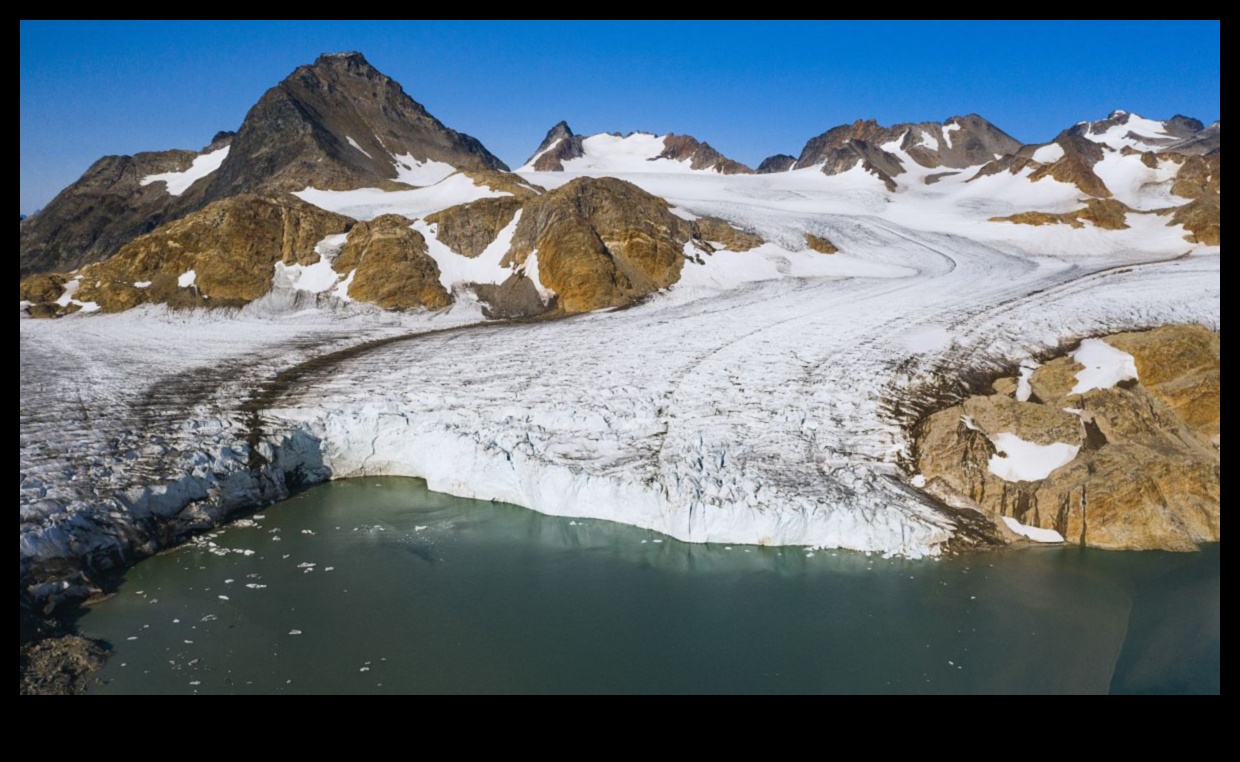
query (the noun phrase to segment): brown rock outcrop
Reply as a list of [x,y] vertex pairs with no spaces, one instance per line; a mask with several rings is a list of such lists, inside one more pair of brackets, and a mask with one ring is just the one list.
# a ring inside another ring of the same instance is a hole
[[727,158],[707,143],[699,141],[691,136],[670,134],[664,138],[665,149],[654,159],[688,160],[691,168],[698,170],[712,170],[724,175],[739,174],[753,174],[753,170],[744,164]]
[[528,257],[536,251],[541,284],[557,294],[559,308],[569,313],[630,304],[639,298],[677,282],[684,263],[684,244],[693,237],[693,224],[670,213],[667,202],[617,178],[576,178],[562,187],[527,201],[505,262],[524,265]]
[[428,252],[425,240],[420,233],[409,228],[411,221],[399,215],[389,213],[368,222],[357,223],[350,231],[344,247],[333,263],[333,269],[343,274],[355,272],[347,294],[355,300],[374,303],[386,309],[441,308],[452,304],[451,296],[439,281],[439,268]]
[[1168,226],[1182,225],[1189,233],[1183,237],[1189,242],[1207,245],[1221,245],[1221,217],[1220,196],[1216,194],[1205,194],[1182,206],[1169,210],[1163,210],[1158,213],[1170,215]]
[[839,252],[838,247],[827,238],[815,235],[807,232],[805,236],[806,245],[811,249],[826,254],[834,254]]
[[488,198],[450,208],[427,216],[426,221],[437,226],[437,238],[458,254],[471,258],[479,255],[492,243],[503,228],[510,224],[515,214],[522,206],[522,200],[512,196]]
[[1100,228],[1114,230],[1127,229],[1126,216],[1132,210],[1124,204],[1113,199],[1088,199],[1085,206],[1080,209],[1058,214],[1034,211],[1020,213],[1004,217],[992,217],[989,221],[1031,225],[1060,224],[1067,224],[1074,228],[1083,228],[1085,222],[1089,222]]
[[[1220,540],[1219,367],[1219,335],[1199,326],[1170,326],[1147,332],[1118,334],[1104,340],[1133,356],[1140,380],[1074,395],[1075,375],[1083,368],[1067,356],[1049,362],[1033,373],[1031,402],[1019,402],[1002,393],[974,397],[922,420],[916,435],[917,466],[927,481],[927,491],[953,505],[974,507],[994,517],[1009,516],[1026,525],[1058,531],[1068,542],[1103,548],[1191,550],[1199,543]],[[1037,481],[1007,481],[990,471],[988,466],[997,449],[992,439],[1005,432],[1041,446],[1059,442],[1081,448],[1073,459]],[[1015,383],[995,384],[1002,391],[1013,390]]]
[[737,228],[726,221],[719,218],[706,216],[698,219],[693,224],[697,232],[695,237],[714,244],[721,244],[724,249],[737,252],[750,250],[765,243],[764,239],[755,233]]
[[[314,207],[291,196],[268,197],[248,194],[219,201],[127,244],[107,261],[83,268],[75,277],[81,282],[75,298],[84,302],[97,302],[102,310],[112,313],[153,301],[178,306],[240,306],[270,291],[275,262],[309,264],[319,260],[313,246],[330,234],[344,232],[352,223],[352,219]],[[195,274],[192,285],[180,286],[179,277],[192,270]],[[65,282],[70,276],[58,276]]]

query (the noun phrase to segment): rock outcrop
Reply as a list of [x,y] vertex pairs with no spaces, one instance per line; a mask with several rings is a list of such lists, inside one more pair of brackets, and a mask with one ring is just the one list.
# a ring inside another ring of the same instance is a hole
[[142,183],[144,177],[188,170],[197,157],[226,146],[231,133],[225,133],[199,154],[185,150],[140,153],[132,156],[106,156],[95,162],[77,181],[60,192],[42,211],[26,220],[21,227],[19,246],[19,277],[37,273],[69,271],[107,258],[132,239],[153,230],[165,221],[181,216],[183,210],[202,195],[191,185],[189,197],[170,195],[164,183]]
[[522,207],[522,200],[513,196],[488,198],[450,208],[426,216],[426,222],[437,226],[437,238],[455,252],[467,257],[477,257],[494,241],[502,229],[509,225],[515,215]]
[[755,171],[758,174],[768,174],[788,171],[793,168],[797,161],[796,157],[786,154],[777,154],[764,158]]
[[1128,229],[1126,217],[1132,210],[1122,203],[1113,199],[1087,199],[1084,207],[1064,213],[1026,212],[1000,217],[992,217],[989,221],[1034,225],[1057,224],[1067,224],[1075,228],[1082,228],[1087,221],[1100,228],[1112,230]]
[[62,293],[53,295],[52,283],[76,283],[75,301],[96,303],[105,312],[121,311],[146,303],[163,303],[175,306],[239,306],[259,298],[271,289],[275,263],[310,264],[319,260],[314,246],[329,234],[346,232],[353,220],[312,206],[289,195],[265,196],[246,194],[216,202],[190,215],[133,240],[107,261],[87,266],[74,275],[36,276],[22,283],[22,297],[41,296],[30,301],[44,304],[53,314],[71,311],[71,304],[52,310]]
[[360,222],[351,229],[343,249],[333,263],[333,269],[342,274],[352,274],[348,292],[349,298],[373,303],[385,309],[442,308],[452,304],[451,296],[439,281],[439,268],[428,252],[426,242],[420,233],[410,228],[411,221],[399,215],[392,214],[381,216],[369,222]]
[[677,281],[685,259],[683,246],[694,237],[693,224],[670,213],[667,202],[617,178],[578,178],[525,204],[506,262],[524,267],[530,257],[536,254],[540,283],[558,295],[558,307],[567,312],[582,312],[601,308],[623,306]]
[[699,141],[691,136],[670,134],[664,138],[664,150],[654,159],[668,159],[678,161],[687,161],[692,169],[714,171],[723,175],[740,174],[752,174],[753,170],[741,163],[725,157],[707,143]]
[[693,223],[696,230],[696,238],[709,242],[712,246],[720,246],[727,250],[740,252],[750,250],[765,243],[762,237],[753,232],[737,228],[727,221],[709,216],[700,218]]
[[[1104,344],[1132,356],[1136,379],[1085,390],[1079,377],[1086,369],[1071,356],[1058,358],[1034,370],[1025,395],[1014,380],[1000,380],[993,395],[972,397],[926,418],[919,426],[916,441],[917,465],[930,493],[956,507],[972,507],[997,518],[1005,516],[1031,528],[1056,531],[1068,542],[1099,548],[1191,550],[1199,543],[1220,540],[1220,336],[1200,326],[1170,326],[1151,331],[1108,336]],[[1018,458],[1035,471],[1028,480],[1016,480],[1007,465]],[[1057,466],[1055,449],[1068,456]]]
[[1168,226],[1181,225],[1189,232],[1184,237],[1189,242],[1215,246],[1221,245],[1221,200],[1219,194],[1207,194],[1195,199],[1187,204],[1170,210],[1163,210],[1164,214],[1169,213]]
[[820,253],[829,254],[834,254],[839,252],[838,247],[831,241],[824,237],[815,235],[807,232],[804,237],[807,247]]

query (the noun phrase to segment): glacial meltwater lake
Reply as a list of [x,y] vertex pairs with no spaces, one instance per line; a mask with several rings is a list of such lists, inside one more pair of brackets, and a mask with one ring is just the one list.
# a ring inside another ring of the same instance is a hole
[[389,477],[348,480],[317,486],[241,522],[129,569],[115,595],[90,607],[78,622],[83,634],[108,641],[114,650],[92,691],[96,693],[589,693],[640,692],[867,693],[1220,692],[1220,545],[1191,554],[1039,548],[920,562],[839,551],[686,544],[622,524],[544,516],[518,507],[459,498],[429,491],[422,480]]

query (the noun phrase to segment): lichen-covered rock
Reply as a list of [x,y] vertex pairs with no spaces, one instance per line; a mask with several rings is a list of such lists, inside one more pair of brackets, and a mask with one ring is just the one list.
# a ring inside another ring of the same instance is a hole
[[494,241],[502,229],[510,224],[515,214],[522,206],[522,200],[512,195],[494,198],[487,198],[453,207],[427,216],[426,221],[437,226],[436,238],[460,255],[473,258],[479,255]]
[[1087,199],[1083,208],[1059,214],[1035,211],[1025,212],[1003,217],[992,217],[989,221],[1033,225],[1058,224],[1067,224],[1074,228],[1083,228],[1085,222],[1089,222],[1100,228],[1114,230],[1127,229],[1126,215],[1133,210],[1121,202],[1111,199]]
[[765,243],[764,239],[755,233],[737,228],[726,221],[719,218],[706,216],[700,218],[694,222],[697,230],[697,237],[713,244],[721,244],[724,249],[737,252],[750,250]]
[[818,252],[826,254],[834,254],[839,252],[838,247],[828,239],[824,237],[815,235],[807,232],[805,236],[806,245],[811,249]]
[[1206,193],[1182,206],[1177,207],[1164,213],[1170,212],[1169,226],[1182,225],[1189,233],[1183,237],[1189,242],[1217,246],[1221,245],[1221,199],[1219,195]]
[[1221,155],[1181,157],[1175,154],[1156,154],[1160,159],[1169,160],[1183,159],[1172,186],[1172,193],[1184,198],[1195,199],[1205,195],[1221,195]]
[[356,225],[350,231],[344,247],[333,263],[333,269],[343,274],[354,273],[348,291],[349,298],[376,304],[384,309],[442,308],[452,304],[451,296],[440,283],[438,266],[428,253],[426,242],[420,233],[410,228],[411,221],[399,215],[389,214]]
[[476,284],[474,288],[476,295],[481,303],[484,315],[489,318],[496,319],[527,318],[541,315],[554,309],[554,299],[544,302],[532,280],[523,273],[515,273],[499,284]]
[[[1057,531],[1069,542],[1100,548],[1191,550],[1200,542],[1220,540],[1219,369],[1219,335],[1199,326],[1170,326],[1147,332],[1120,334],[1105,338],[1109,345],[1133,355],[1139,378],[1134,382],[1075,393],[1076,375],[1085,369],[1070,357],[1055,358],[1031,374],[1032,401],[1019,402],[1005,395],[1016,383],[996,383],[995,395],[977,396],[928,417],[919,426],[916,443],[918,467],[931,493],[954,506],[971,506],[997,517],[1008,516],[1026,525]],[[1040,479],[1024,481],[1003,478],[989,467],[1004,433],[1036,445],[1064,444],[1079,448],[1075,456]]]
[[[269,196],[246,194],[219,201],[130,242],[108,260],[85,267],[71,278],[80,281],[74,299],[97,303],[104,312],[118,312],[145,303],[162,303],[174,306],[239,306],[258,298],[271,289],[275,263],[309,264],[319,260],[313,247],[329,234],[345,232],[353,222],[350,218],[315,207],[289,195]],[[55,276],[66,282],[71,276]]]
[[684,262],[684,245],[693,238],[693,224],[670,213],[667,202],[619,179],[582,177],[526,202],[505,262],[523,266],[536,251],[540,284],[557,294],[559,308],[569,313],[629,305],[639,298],[677,282]]
[[34,304],[53,302],[63,294],[66,283],[65,277],[57,274],[40,274],[27,277],[21,280],[19,286],[20,300]]

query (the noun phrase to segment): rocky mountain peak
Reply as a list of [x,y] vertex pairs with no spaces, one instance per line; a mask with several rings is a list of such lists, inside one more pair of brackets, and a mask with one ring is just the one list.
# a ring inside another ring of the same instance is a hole
[[882,180],[889,189],[896,189],[895,177],[906,172],[907,160],[928,168],[945,167],[955,169],[982,165],[1004,155],[1016,152],[1022,146],[1019,142],[975,113],[962,116],[954,116],[942,122],[903,123],[884,128],[874,119],[860,120],[833,128],[807,142],[793,168],[820,166],[825,175],[839,174],[859,165]]
[[432,161],[455,169],[504,170],[508,167],[473,138],[449,129],[406,94],[400,84],[377,70],[359,52],[321,55],[314,64],[302,66],[266,93],[248,113],[232,145],[231,153],[219,170],[209,196],[220,199],[243,191],[297,191],[309,186],[337,190],[388,185],[393,182],[419,185],[417,169]]
[[764,158],[755,171],[758,174],[767,174],[787,171],[793,168],[797,160],[796,157],[786,154],[777,154]]
[[563,162],[580,157],[584,154],[582,145],[583,137],[573,133],[566,121],[562,120],[549,130],[537,149],[521,169],[537,171],[564,171]]
[[272,88],[251,108],[237,132],[220,131],[201,152],[179,150],[103,158],[45,207],[38,220],[22,226],[20,250],[21,274],[70,269],[105,259],[134,237],[192,213],[213,202],[243,194],[275,194],[312,187],[339,191],[372,186],[391,190],[431,184],[456,170],[479,171],[508,170],[476,138],[451,130],[405,93],[401,85],[374,68],[359,52],[324,54],[311,64],[301,66]]

